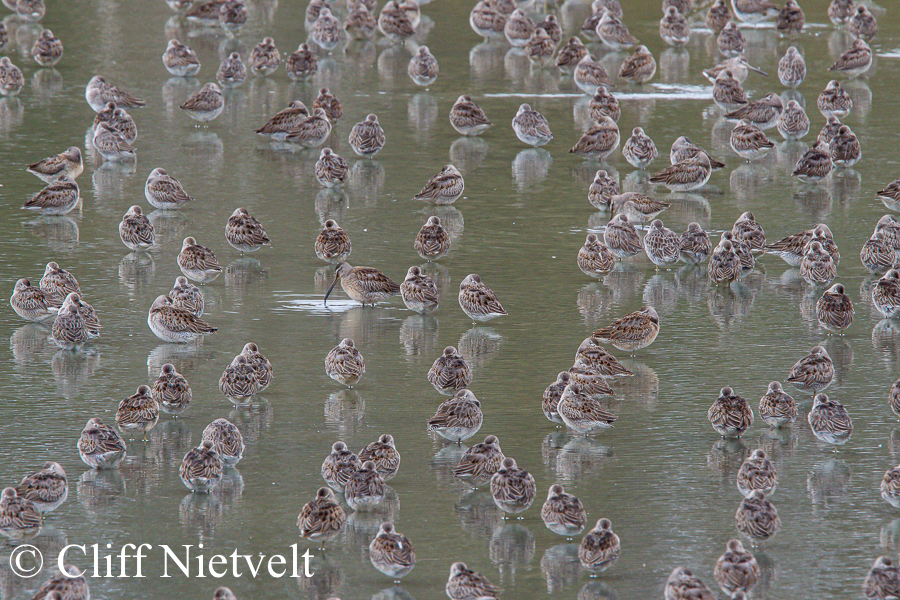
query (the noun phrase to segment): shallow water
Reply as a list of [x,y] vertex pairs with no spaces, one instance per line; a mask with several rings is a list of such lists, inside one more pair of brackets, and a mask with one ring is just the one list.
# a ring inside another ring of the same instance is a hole
[[[663,167],[672,140],[685,134],[728,163],[703,190],[684,194],[654,193],[673,205],[661,218],[679,233],[694,219],[716,236],[751,209],[772,241],[822,222],[829,224],[843,253],[838,273],[856,305],[856,322],[843,338],[827,336],[814,321],[815,292],[777,257],[766,257],[737,293],[706,286],[704,273],[686,267],[656,272],[647,259],[633,259],[598,282],[581,274],[574,261],[587,231],[600,231],[609,217],[595,213],[585,197],[596,166],[567,153],[587,122],[587,97],[554,69],[536,70],[504,43],[483,43],[467,26],[469,2],[438,1],[423,7],[422,37],[440,61],[440,78],[428,89],[416,87],[405,73],[413,45],[355,44],[319,60],[320,72],[308,84],[292,84],[283,70],[227,92],[225,112],[207,128],[199,128],[177,108],[191,91],[212,78],[222,56],[272,34],[283,53],[302,41],[305,3],[250,2],[251,19],[237,38],[199,32],[183,24],[160,2],[53,3],[44,22],[66,45],[57,70],[36,70],[27,54],[36,31],[7,20],[11,42],[3,51],[24,69],[27,84],[19,98],[0,100],[0,163],[3,167],[0,269],[6,293],[20,276],[37,279],[51,259],[75,273],[104,326],[101,338],[76,354],[56,350],[45,328],[20,321],[10,308],[0,311],[3,400],[0,404],[0,481],[7,486],[51,459],[69,473],[70,499],[49,517],[37,545],[49,560],[66,544],[153,544],[144,579],[91,578],[92,598],[210,597],[219,583],[230,586],[239,598],[441,599],[450,563],[461,559],[505,588],[504,598],[576,597],[580,599],[660,597],[672,567],[686,565],[713,587],[712,565],[736,531],[733,517],[740,500],[733,478],[743,457],[759,445],[771,452],[780,472],[774,502],[784,523],[779,535],[754,551],[765,573],[753,598],[841,597],[857,591],[874,557],[900,550],[900,515],[877,495],[880,476],[900,459],[900,427],[887,406],[888,389],[900,373],[900,323],[881,320],[868,301],[869,278],[856,256],[884,209],[873,193],[898,175],[896,119],[886,99],[897,93],[899,21],[880,14],[875,64],[866,78],[846,85],[855,102],[847,122],[863,141],[863,161],[811,188],[788,175],[804,144],[781,144],[767,157],[748,166],[727,148],[731,125],[722,120],[700,71],[720,60],[711,35],[696,31],[687,50],[668,49],[658,37],[658,1],[626,3],[626,23],[660,62],[655,80],[642,88],[620,85],[622,142],[639,125],[654,139],[662,154],[648,171]],[[474,366],[473,391],[484,404],[485,424],[473,442],[492,432],[538,483],[538,499],[522,521],[503,521],[485,489],[473,493],[451,478],[460,450],[430,437],[424,425],[442,400],[424,376],[445,345],[456,345]],[[540,413],[541,394],[593,330],[648,302],[657,307],[663,330],[654,345],[623,362],[638,375],[617,384],[615,428],[587,439],[557,429]],[[726,384],[756,404],[770,380],[784,380],[792,363],[822,342],[836,361],[837,379],[827,392],[849,407],[854,437],[837,451],[818,442],[804,423],[812,398],[797,391],[802,417],[791,431],[771,432],[758,420],[741,441],[721,441],[706,421],[706,410]],[[79,180],[84,207],[63,218],[39,218],[17,208],[42,187],[23,165],[84,141],[94,114],[83,100],[84,84],[96,73],[146,99],[148,107],[131,111],[139,128],[137,164],[89,163]],[[374,516],[355,514],[324,555],[297,536],[296,513],[323,483],[318,470],[335,439],[359,449],[383,433],[393,433],[403,460],[389,508]],[[439,215],[455,236],[449,256],[425,267],[441,288],[442,308],[430,319],[408,312],[399,300],[363,310],[338,290],[325,308],[321,302],[332,272],[315,257],[312,244],[325,219],[335,218],[353,238],[352,264],[375,266],[399,282],[410,265],[422,263],[412,248],[415,234],[431,213]],[[193,385],[194,401],[182,418],[163,416],[146,443],[132,442],[120,470],[96,474],[80,463],[75,445],[83,423],[97,415],[111,422],[118,402],[152,379],[171,360]],[[221,330],[198,347],[161,344],[145,325],[148,307],[180,274],[174,258],[187,234],[215,250],[227,273],[204,288],[208,320]],[[285,152],[251,133],[295,97],[310,104],[324,84],[342,100],[345,112],[327,144],[352,163],[351,181],[338,195],[321,190],[312,173],[318,151]],[[772,76],[751,75],[745,85],[754,98],[782,89],[775,75],[777,60],[793,42],[805,54],[810,75],[799,90],[812,122],[811,142],[824,122],[814,100],[829,78],[826,69],[850,41],[827,22],[824,1],[806,8],[808,30],[792,42],[764,28],[746,30],[748,60]],[[544,528],[538,513],[549,485],[559,481],[584,501],[591,522],[608,516],[623,543],[622,558],[596,581],[573,563],[575,548]],[[203,544],[207,554],[290,554],[291,543],[314,550],[313,579],[160,577],[163,545]],[[211,420],[227,416],[243,430],[248,450],[224,487],[208,497],[188,495],[177,466]],[[151,211],[142,195],[146,175],[163,166],[198,200],[179,213],[152,213],[159,241],[149,254],[131,255],[117,238],[117,224],[132,203]],[[255,341],[275,366],[275,382],[250,409],[234,408],[217,390],[218,376],[246,341]],[[415,544],[419,564],[398,588],[370,566],[365,548],[387,515]],[[495,290],[510,315],[474,328],[457,307],[456,285],[473,271]],[[266,227],[274,246],[243,258],[224,242],[223,225],[236,206],[246,206]],[[343,337],[354,338],[368,365],[358,389],[344,390],[323,373],[323,357]],[[410,199],[447,161],[456,164],[466,177],[466,194],[453,206],[434,209]],[[543,149],[529,149],[515,140],[508,122],[524,100],[546,114],[556,137]],[[496,125],[478,139],[459,138],[449,125],[446,113],[459,94],[472,94]],[[375,111],[387,133],[387,145],[374,161],[356,160],[346,141],[351,125]],[[198,80],[170,79],[158,59],[172,35],[198,50],[203,66]],[[0,598],[30,597],[47,575],[23,581],[8,571],[7,550],[0,550]],[[646,190],[647,173],[634,171],[617,152],[605,167],[618,172],[624,188]],[[589,4],[568,1],[557,10],[567,36],[581,26]],[[625,56],[595,48],[612,73]]]

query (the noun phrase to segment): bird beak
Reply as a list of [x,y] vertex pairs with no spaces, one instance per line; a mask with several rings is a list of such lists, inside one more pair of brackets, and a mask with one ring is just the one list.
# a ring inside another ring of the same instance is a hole
[[764,76],[768,77],[768,73],[758,68],[752,66],[748,64],[747,67],[750,70],[758,73]]
[[326,293],[323,304],[327,306],[327,300],[332,291],[340,278],[339,273],[336,273],[335,276],[334,280],[330,287]]

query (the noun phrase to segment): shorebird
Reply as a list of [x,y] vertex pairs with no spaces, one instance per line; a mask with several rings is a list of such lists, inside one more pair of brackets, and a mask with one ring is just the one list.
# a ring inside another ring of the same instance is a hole
[[361,266],[353,267],[345,262],[336,263],[334,280],[326,294],[324,300],[326,304],[328,297],[339,280],[341,286],[351,299],[360,302],[363,306],[387,300],[399,293],[401,287],[375,268]]

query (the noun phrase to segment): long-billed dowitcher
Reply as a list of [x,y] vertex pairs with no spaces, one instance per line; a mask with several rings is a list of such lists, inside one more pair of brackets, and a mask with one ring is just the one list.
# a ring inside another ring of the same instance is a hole
[[164,66],[169,73],[178,77],[190,77],[196,75],[202,66],[196,53],[190,47],[174,38],[168,41],[167,47],[162,56],[162,61]]
[[774,381],[769,384],[766,394],[760,399],[759,410],[760,417],[765,423],[771,427],[782,427],[792,425],[796,420],[798,413],[797,406],[793,398],[784,391],[782,386],[778,381]]
[[250,364],[246,356],[238,353],[220,376],[218,384],[220,392],[227,398],[235,404],[242,404],[250,401],[259,391],[258,377],[255,367]]
[[589,52],[587,48],[579,37],[573,36],[560,48],[557,54],[556,65],[561,71],[567,72],[572,70],[584,56],[586,56]]
[[887,502],[896,508],[900,508],[900,465],[886,471],[882,479],[880,486],[881,497]]
[[800,266],[800,273],[802,278],[811,285],[827,285],[836,277],[837,266],[834,260],[818,240],[813,240],[801,259]]
[[85,464],[94,469],[109,469],[116,468],[120,462],[124,459],[127,447],[120,434],[103,422],[101,418],[96,417],[89,420],[82,431],[77,445],[80,457]]
[[468,568],[466,564],[461,562],[457,562],[450,566],[450,574],[444,591],[450,600],[497,600],[498,596],[502,589],[492,583],[482,574]]
[[810,126],[809,118],[805,111],[796,100],[790,100],[780,115],[776,124],[777,129],[784,139],[789,140],[797,140],[802,138],[809,132]]
[[643,246],[646,254],[653,264],[659,269],[659,267],[667,267],[677,262],[680,256],[680,238],[675,232],[665,226],[661,220],[655,218],[652,222],[648,231],[643,239]]
[[537,147],[545,145],[554,138],[550,129],[549,122],[540,112],[533,110],[529,104],[521,104],[515,116],[512,121],[512,127],[518,139],[526,144]]
[[239,85],[245,81],[247,76],[247,69],[238,52],[231,52],[220,64],[216,73],[216,79],[220,86],[235,86]]
[[694,156],[681,160],[664,169],[650,178],[650,183],[660,183],[674,191],[690,191],[703,187],[710,180],[712,168],[710,159],[705,152],[700,152]]
[[55,462],[46,462],[41,470],[25,476],[15,488],[18,496],[32,502],[37,510],[41,513],[51,512],[60,506],[66,499],[68,495],[68,484],[66,474],[62,466]]
[[180,106],[191,118],[204,123],[211,121],[218,117],[224,109],[225,101],[221,89],[216,83],[208,82],[198,91],[193,94],[183,103]]
[[688,568],[679,566],[674,569],[667,579],[665,589],[665,600],[714,600],[715,597],[703,581],[692,573]]
[[827,118],[833,115],[840,118],[848,115],[853,105],[852,99],[848,93],[842,88],[839,82],[831,80],[817,98],[817,106],[823,116]]
[[786,0],[784,7],[779,11],[776,21],[776,29],[783,34],[790,34],[799,33],[803,28],[805,24],[805,15],[802,9],[796,0]]
[[365,362],[363,356],[356,347],[352,339],[346,337],[325,356],[325,371],[328,376],[338,382],[351,388],[356,384],[365,372]]
[[707,417],[714,430],[723,437],[730,438],[739,437],[752,425],[754,418],[752,409],[746,399],[734,393],[733,389],[726,386],[720,391],[720,395],[709,408]]
[[119,402],[115,417],[118,428],[124,433],[128,433],[133,437],[136,433],[140,433],[146,442],[146,435],[158,422],[160,409],[159,405],[152,395],[150,386],[142,385],[137,388],[136,393]]
[[735,520],[736,526],[739,531],[755,541],[764,541],[775,535],[781,527],[781,522],[776,507],[766,497],[764,492],[760,490],[755,490],[742,500],[735,514]]
[[346,180],[349,168],[348,162],[341,156],[329,148],[323,148],[315,165],[315,175],[320,184],[328,188],[338,187]]
[[717,34],[716,43],[720,53],[727,57],[735,57],[743,54],[746,41],[742,33],[736,23],[729,21],[725,25]]
[[451,398],[443,402],[437,409],[435,413],[428,421],[428,431],[437,433],[442,437],[458,444],[474,435],[479,431],[483,423],[483,415],[480,402],[469,389],[461,389]]
[[450,250],[450,235],[447,231],[441,224],[440,218],[431,216],[425,223],[416,235],[416,240],[413,244],[417,254],[429,262],[440,258],[447,254]]
[[209,283],[218,277],[223,270],[212,250],[197,243],[194,237],[189,237],[184,238],[181,251],[177,257],[177,263],[182,273],[190,279],[202,284]]
[[374,461],[365,461],[357,471],[351,473],[344,487],[344,497],[349,506],[356,511],[367,512],[375,510],[384,499],[386,492],[386,486],[383,479],[376,469]]
[[714,84],[719,74],[723,71],[727,70],[731,72],[731,76],[738,84],[742,84],[747,78],[751,71],[762,75],[767,76],[766,72],[749,64],[743,55],[739,55],[728,59],[711,68],[705,69],[702,73],[710,82]]
[[7,97],[17,96],[25,84],[24,76],[22,71],[5,56],[0,59],[0,95]]
[[587,337],[579,346],[576,352],[576,364],[580,361],[584,362],[596,369],[605,377],[620,377],[633,375],[633,373],[626,368],[611,354],[599,345],[601,341],[593,337]]
[[519,514],[527,510],[534,501],[536,494],[536,484],[532,475],[527,470],[520,468],[512,457],[505,457],[500,468],[491,478],[490,487],[491,494],[495,504],[505,513],[514,514]]
[[[611,198],[620,193],[620,188],[617,179],[609,175],[606,170],[601,169],[596,172],[593,180],[589,187],[588,194],[588,202],[598,210],[606,211],[611,209]],[[898,183],[898,198],[900,198],[900,183]]]
[[458,133],[468,136],[476,136],[481,134],[493,124],[487,117],[482,109],[467,95],[460,95],[452,107],[449,114],[449,118],[451,125]]
[[606,245],[616,258],[621,259],[627,258],[639,253],[643,250],[642,240],[639,234],[629,218],[623,214],[617,214],[608,222],[604,231],[604,241]]
[[297,524],[302,538],[321,542],[320,549],[324,549],[325,542],[332,539],[338,535],[346,521],[346,515],[335,497],[334,492],[329,488],[323,487],[318,489],[315,498],[304,505],[298,516]]
[[281,55],[276,46],[272,37],[265,37],[262,41],[255,46],[251,51],[248,58],[248,65],[251,71],[255,74],[263,76],[269,75],[276,71],[281,63]]
[[169,210],[181,208],[185,204],[194,199],[186,193],[181,183],[176,179],[168,174],[164,168],[156,168],[149,174],[145,184],[144,191],[145,197],[150,204],[156,208],[163,210]]
[[349,144],[356,154],[363,157],[371,157],[381,150],[385,144],[386,138],[384,130],[378,122],[378,117],[374,114],[368,114],[365,120],[357,123],[352,127],[348,138]]
[[435,82],[439,73],[439,65],[437,60],[426,45],[421,45],[417,50],[415,55],[411,58],[406,72],[415,84],[421,86],[428,86]]
[[336,221],[329,219],[324,223],[324,228],[318,235],[315,242],[315,250],[316,256],[322,260],[329,262],[341,261],[351,254],[352,247],[350,239],[346,232],[338,225]]
[[159,376],[153,384],[151,391],[152,397],[159,405],[161,410],[168,414],[179,415],[188,407],[192,398],[192,390],[187,380],[178,372],[173,364],[167,363],[162,365]]
[[285,59],[285,67],[289,77],[295,81],[305,81],[312,77],[318,70],[318,59],[316,55],[306,43],[301,43],[296,50]]
[[848,126],[842,125],[829,142],[829,150],[834,164],[843,167],[851,167],[857,163],[862,157],[861,145],[858,138]]
[[600,87],[612,86],[612,81],[604,67],[593,54],[587,54],[581,58],[574,68],[573,75],[573,79],[576,85],[586,93],[590,95],[596,94]]
[[464,178],[458,169],[453,164],[448,164],[443,167],[439,173],[431,177],[420,192],[414,196],[414,200],[419,200],[438,205],[446,205],[454,203],[463,194],[465,187]]
[[505,457],[500,447],[498,438],[493,435],[488,435],[483,442],[475,444],[466,450],[454,470],[454,476],[470,483],[475,487],[489,481],[500,468]]
[[[79,310],[81,303],[75,293],[69,295],[60,308],[52,324],[52,339],[57,346],[64,350],[76,350],[80,348],[90,339],[84,319]],[[74,295],[75,299],[71,300]]]
[[617,122],[621,115],[621,108],[618,101],[612,93],[604,86],[600,86],[590,100],[588,104],[588,116],[593,121],[597,121],[603,116],[608,116]]
[[641,127],[637,127],[632,130],[631,136],[627,139],[622,148],[622,154],[630,164],[636,168],[645,169],[658,155],[658,151],[653,141],[644,131]]
[[884,317],[891,318],[900,313],[900,272],[896,269],[892,268],[883,275],[875,284],[872,288],[872,300],[875,307]]
[[705,262],[707,258],[712,253],[712,245],[708,234],[697,222],[691,222],[686,231],[682,233],[679,239],[679,250],[681,259],[690,264],[699,264]]
[[842,334],[852,324],[855,312],[850,298],[846,295],[844,285],[837,283],[826,290],[816,304],[816,314],[817,320],[825,329]]
[[823,391],[830,386],[834,378],[835,373],[833,361],[824,346],[816,346],[811,349],[810,353],[797,361],[789,371],[787,381],[799,389],[816,393]]
[[119,225],[119,235],[121,240],[126,247],[133,251],[139,251],[146,250],[152,246],[155,240],[154,228],[152,224],[144,214],[140,206],[135,205],[130,207],[123,217]]
[[32,286],[30,280],[23,277],[16,282],[13,293],[10,298],[10,304],[17,315],[26,320],[36,322],[42,322],[54,317],[58,311],[58,305],[49,294],[38,287]]
[[842,445],[848,441],[852,433],[852,421],[845,407],[839,401],[830,399],[825,393],[817,393],[814,399],[814,405],[807,417],[812,433],[820,440],[831,445]]
[[504,316],[508,314],[499,301],[494,291],[483,284],[479,275],[475,274],[470,274],[461,281],[459,288],[458,301],[463,312],[474,321],[487,321],[500,316]]
[[223,465],[232,467],[238,463],[244,455],[244,437],[236,425],[227,419],[217,419],[203,429],[202,440],[210,440],[213,444],[213,449],[218,453]]
[[370,461],[374,463],[376,472],[386,481],[388,481],[395,477],[399,469],[401,461],[401,455],[397,449],[393,436],[389,434],[383,434],[374,442],[368,444],[358,452],[359,461],[363,462]]
[[900,597],[900,569],[890,557],[886,556],[880,556],[874,562],[867,574],[862,585],[862,591],[867,598],[887,598]]
[[729,595],[739,592],[745,592],[752,588],[759,581],[761,574],[760,566],[754,556],[744,548],[740,540],[736,539],[730,539],[727,544],[725,553],[717,559],[713,574],[716,581],[724,592]]
[[323,108],[314,108],[311,115],[300,120],[293,128],[288,131],[284,137],[284,141],[306,148],[313,148],[322,145],[328,138],[333,128],[332,124],[329,120]]
[[43,524],[43,520],[40,512],[32,501],[19,496],[14,487],[7,487],[0,492],[0,534],[6,536],[14,543],[33,538],[39,533]]
[[464,358],[454,346],[447,346],[440,357],[435,360],[427,374],[428,381],[439,391],[443,393],[454,393],[469,386],[472,380],[472,370]]
[[578,555],[580,565],[594,575],[604,572],[613,566],[621,556],[621,543],[619,537],[613,532],[611,520],[607,518],[602,518],[597,521],[595,526],[585,535],[579,546]]
[[345,262],[336,263],[334,280],[326,294],[324,300],[326,304],[328,297],[339,280],[342,288],[350,298],[360,303],[364,306],[387,300],[399,293],[401,287],[378,270],[370,267],[361,266],[353,267]]
[[577,355],[573,366],[568,369],[572,382],[578,383],[582,392],[589,396],[595,396],[597,397],[615,394],[614,392],[606,381],[604,373],[605,369],[599,366],[595,366],[588,358]]
[[849,19],[849,31],[854,37],[870,40],[877,34],[878,29],[877,20],[868,8],[864,5],[858,5],[856,11]]
[[268,137],[274,140],[283,141],[289,133],[305,119],[309,117],[309,111],[305,104],[299,100],[294,100],[287,107],[274,115],[261,127],[255,130],[257,134]]
[[569,538],[579,534],[583,531],[586,525],[587,514],[581,501],[574,495],[566,493],[562,485],[554,484],[549,488],[547,498],[541,509],[541,518],[547,528],[554,533]]
[[81,150],[76,146],[71,146],[61,153],[47,157],[35,163],[28,165],[27,172],[31,173],[47,183],[50,183],[63,178],[75,179],[82,173],[84,168]]
[[610,343],[617,349],[633,352],[651,345],[658,335],[660,330],[659,316],[654,308],[650,306],[644,306],[640,310],[627,314],[609,325],[594,332],[593,336],[602,342]]
[[593,277],[598,277],[611,271],[615,265],[615,257],[608,247],[602,242],[598,238],[595,234],[591,233],[586,236],[585,244],[578,250],[576,262],[580,270],[587,275]]
[[238,207],[230,216],[225,227],[225,233],[226,241],[233,247],[243,253],[254,252],[262,247],[271,243],[264,229],[258,220],[252,216],[246,208]]
[[183,309],[199,317],[203,314],[205,304],[203,294],[199,287],[192,284],[183,276],[178,276],[168,295],[172,302],[172,306]]
[[757,490],[761,490],[767,496],[773,494],[778,482],[777,472],[775,466],[762,449],[755,449],[751,455],[744,460],[737,474],[736,480],[738,491],[745,497]]
[[183,458],[179,471],[180,478],[186,487],[193,492],[208,493],[218,485],[222,478],[223,472],[223,461],[215,449],[213,440],[202,440],[198,447],[188,451]]
[[171,297],[161,295],[156,298],[148,313],[148,325],[153,333],[164,342],[187,343],[195,341],[205,336],[217,332],[218,328],[212,326],[188,310],[174,306]]
[[607,116],[602,116],[599,120],[591,125],[581,136],[574,146],[570,149],[570,153],[576,153],[587,159],[603,161],[613,153],[619,147],[620,135],[617,123]]
[[435,283],[430,277],[424,274],[418,266],[413,266],[408,269],[405,279],[400,285],[400,294],[404,303],[410,310],[423,314],[430,314],[438,309],[440,303],[439,292]]
[[605,408],[599,400],[585,392],[580,384],[574,381],[574,376],[562,393],[556,408],[557,413],[564,424],[577,433],[585,435],[590,435],[599,431],[611,428],[618,417]]
[[357,454],[351,452],[343,441],[338,441],[333,444],[331,453],[326,457],[321,466],[321,474],[323,478],[329,486],[336,491],[342,492],[351,474],[359,469],[362,464]]
[[416,562],[416,556],[413,546],[408,538],[395,530],[393,523],[389,522],[383,522],[380,527],[379,532],[369,545],[369,559],[374,568],[385,575],[394,579],[396,584],[403,577],[412,571]]
[[40,67],[53,67],[61,60],[64,48],[61,40],[48,29],[43,29],[34,43],[31,48],[31,56]]

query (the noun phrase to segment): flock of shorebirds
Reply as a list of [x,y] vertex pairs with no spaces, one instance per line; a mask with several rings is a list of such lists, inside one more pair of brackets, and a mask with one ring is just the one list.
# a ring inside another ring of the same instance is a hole
[[[612,215],[601,236],[590,232],[575,261],[586,275],[600,277],[628,258],[644,254],[659,270],[681,262],[705,266],[710,285],[736,285],[765,253],[783,258],[813,288],[829,286],[816,303],[816,319],[828,330],[842,334],[853,322],[855,308],[836,276],[841,254],[827,225],[819,224],[770,244],[751,211],[743,213],[715,246],[698,222],[679,235],[659,219],[670,204],[639,192],[620,193],[618,180],[600,168],[588,190],[589,203]],[[806,18],[796,0],[788,0],[782,9],[764,0],[715,0],[704,16],[725,61],[703,73],[713,84],[712,97],[734,124],[729,146],[744,160],[755,161],[775,146],[764,133],[774,127],[786,140],[800,140],[810,132],[810,120],[800,103],[772,93],[751,102],[742,85],[754,68],[745,59],[741,24],[775,19],[777,31],[790,37],[803,31]],[[555,63],[589,96],[591,124],[570,151],[600,162],[620,149],[618,99],[608,90],[614,81],[578,35],[562,44],[562,28],[554,15],[538,16],[534,0],[480,0],[470,12],[470,26],[483,37],[505,39],[539,68]],[[344,36],[368,38],[378,31],[394,43],[413,36],[421,16],[416,0],[388,1],[377,14],[374,0],[348,0],[343,22],[324,0],[311,0],[306,13],[310,40],[284,59],[270,36],[254,47],[245,64],[239,53],[228,54],[216,72],[217,83],[207,83],[180,106],[192,118],[206,124],[221,114],[225,101],[221,87],[240,85],[248,75],[269,76],[283,64],[291,79],[304,81],[317,71],[317,54],[333,50]],[[575,364],[546,388],[541,405],[547,419],[586,436],[610,428],[617,418],[603,403],[614,392],[607,380],[634,375],[602,345],[633,353],[652,344],[661,330],[656,309],[646,306],[596,331],[578,347]],[[386,483],[398,473],[401,455],[387,433],[355,454],[343,441],[335,442],[321,469],[325,483],[297,516],[301,537],[324,544],[339,534],[347,518],[336,493],[355,511],[373,511],[385,500]],[[124,436],[145,438],[164,412],[176,416],[188,408],[193,394],[186,378],[167,362],[152,385],[143,385],[118,405],[114,427],[95,417],[88,421],[76,446],[83,461],[93,469],[115,469],[128,451]],[[9,303],[22,319],[51,325],[52,340],[62,349],[76,351],[101,334],[97,312],[85,299],[75,275],[50,261],[36,287],[27,277],[17,281]],[[335,265],[334,281],[323,298],[326,303],[338,282],[351,300],[373,305],[399,295],[410,310],[427,315],[439,309],[438,286],[415,265],[399,285],[375,268],[348,264],[352,240],[336,221],[329,219],[314,243],[316,256]],[[203,286],[223,273],[214,251],[187,236],[175,261],[184,275],[149,307],[148,328],[164,342],[192,344],[218,330],[204,320]],[[851,97],[833,79],[815,103],[827,122],[790,174],[813,186],[836,168],[852,167],[862,156],[860,140],[840,119],[852,111]],[[474,486],[489,484],[494,503],[505,513],[517,515],[529,509],[538,494],[533,476],[504,454],[494,434],[467,449],[453,473]],[[52,462],[0,493],[0,532],[17,543],[33,537],[68,494],[66,474],[58,463]],[[449,397],[428,422],[428,430],[460,445],[483,427],[481,404],[469,388],[473,372],[455,347],[447,347],[428,372],[428,381]],[[84,96],[95,113],[92,149],[106,161],[133,160],[138,129],[128,111],[145,102],[97,76],[88,82]],[[823,346],[816,346],[792,367],[785,381],[815,397],[807,419],[814,436],[828,444],[845,444],[852,434],[851,418],[842,404],[823,393],[836,376],[833,361]],[[736,484],[743,497],[735,517],[737,529],[754,543],[771,538],[782,524],[769,497],[777,485],[776,468],[763,450],[755,450],[740,467]],[[244,454],[241,430],[221,417],[204,428],[201,445],[186,454],[178,474],[192,492],[208,493]],[[324,87],[310,109],[296,100],[255,131],[261,136],[306,148],[323,146],[343,112],[341,102]],[[625,60],[617,78],[640,85],[654,78],[657,61],[627,30],[619,0],[596,0],[580,34],[613,50],[635,49]],[[872,303],[887,319],[900,315],[900,222],[886,214],[860,250],[861,263],[871,272],[884,274],[872,287]],[[81,150],[75,146],[27,167],[48,185],[23,206],[46,215],[66,215],[82,201],[76,179],[84,170]],[[871,67],[877,20],[867,8],[850,0],[832,0],[827,13],[837,27],[846,27],[855,39],[829,70],[842,77],[859,77]],[[700,189],[723,164],[683,135],[671,146],[670,164],[649,180],[677,192]],[[233,403],[244,406],[273,381],[273,366],[254,343],[247,343],[222,373],[218,389]],[[715,565],[714,579],[731,598],[743,598],[760,578],[760,566],[739,539],[732,539]],[[411,541],[385,521],[368,549],[373,567],[397,581],[414,569],[416,558]],[[166,0],[188,21],[237,33],[248,17],[244,0]],[[588,528],[583,502],[555,483],[539,513],[549,530],[571,539]],[[584,568],[596,575],[615,565],[622,548],[609,519],[601,517],[582,539],[577,557]],[[750,402],[725,386],[707,414],[711,426],[724,437],[739,437],[755,421]],[[496,294],[472,273],[459,283],[458,305],[474,323],[507,315]],[[501,589],[459,561],[451,566],[445,593],[453,600],[495,599]],[[349,337],[326,354],[325,373],[345,386],[354,386],[365,375],[365,360]],[[159,210],[177,210],[193,199],[164,168],[155,168],[145,182],[146,201]],[[224,227],[227,242],[243,254],[271,243],[261,223],[240,206]],[[692,0],[663,0],[659,34],[668,45],[685,45],[691,36]],[[760,418],[770,427],[790,427],[799,415],[795,400],[775,380],[757,405]],[[864,579],[864,593],[869,598],[900,598],[900,566],[881,556]],[[414,198],[433,204],[453,204],[464,192],[463,174],[448,164]],[[554,138],[546,117],[523,103],[512,120],[513,133],[526,145],[541,147]],[[119,227],[120,240],[132,251],[147,251],[155,242],[154,227],[137,204],[126,212]],[[450,125],[463,136],[478,136],[493,124],[469,95],[460,95],[450,110]],[[350,130],[349,145],[359,157],[373,157],[385,146],[387,136],[372,113]],[[446,255],[452,242],[438,217],[430,217],[414,240],[415,251],[430,262]],[[676,567],[665,585],[666,600],[713,599],[708,587],[686,567]],[[172,38],[161,57],[166,70],[178,78],[197,75],[201,63],[192,48]],[[620,148],[626,160],[637,169],[647,169],[659,155],[655,143],[637,126]],[[348,178],[347,160],[325,146],[315,165],[315,178],[325,187],[341,186]],[[90,596],[84,577],[53,577],[34,598],[84,600]],[[792,45],[778,63],[778,80],[792,91],[802,84],[808,70],[804,57]],[[426,46],[419,46],[409,63],[408,74],[417,85],[428,86],[438,78],[438,61]],[[62,43],[46,28],[35,42],[31,54],[40,66],[53,66],[62,56]],[[5,56],[0,61],[0,94],[15,95],[25,84],[21,71]],[[25,21],[39,21],[45,13],[44,0],[3,0]],[[900,467],[886,472],[880,489],[885,500],[900,508]],[[900,179],[877,193],[889,208],[900,209]],[[890,408],[900,416],[900,380],[890,390]],[[226,600],[235,596],[221,587],[214,598]],[[0,48],[7,42],[7,30],[0,25]]]

